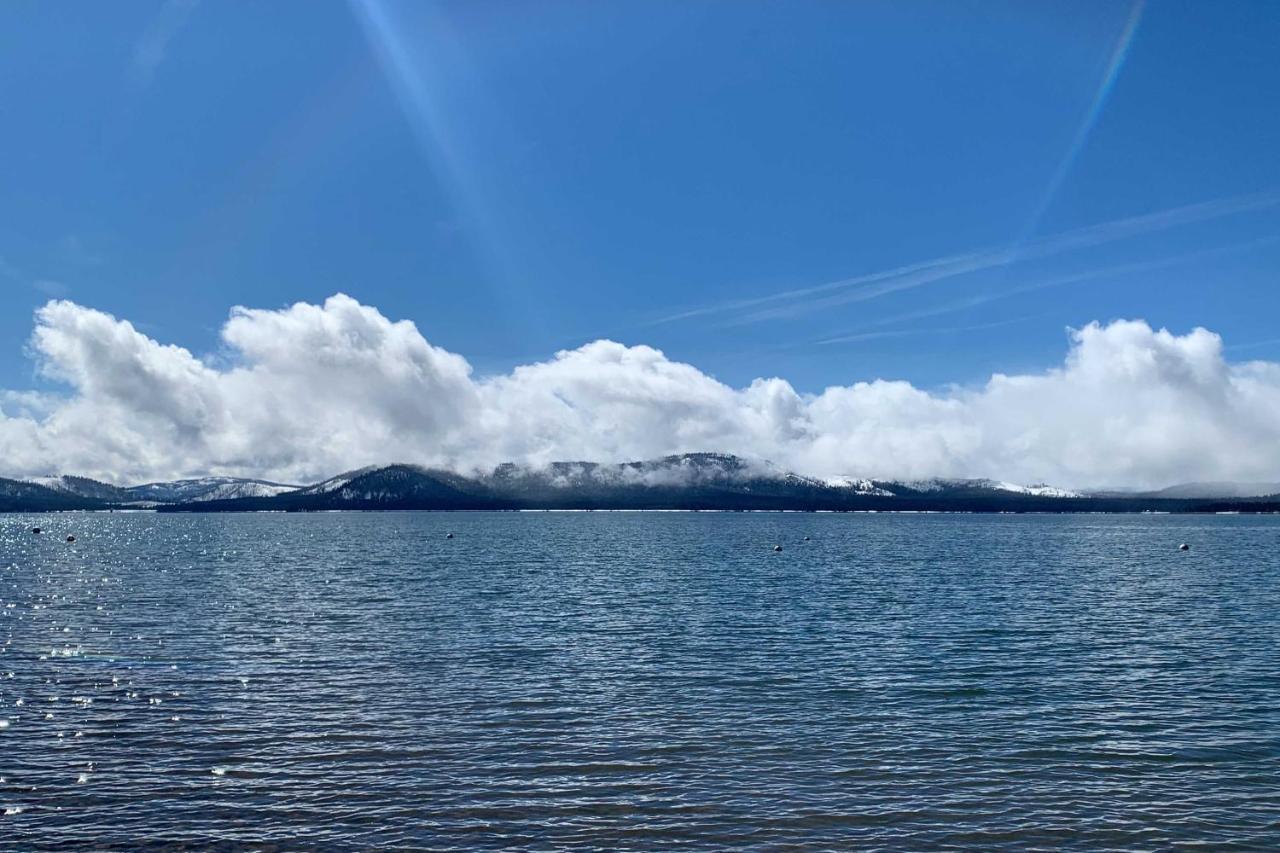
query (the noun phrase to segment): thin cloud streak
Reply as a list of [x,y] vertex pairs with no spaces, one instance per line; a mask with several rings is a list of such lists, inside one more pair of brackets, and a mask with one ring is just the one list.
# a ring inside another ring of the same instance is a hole
[[1280,193],[1263,196],[1248,196],[1196,204],[1086,227],[1035,240],[1020,250],[1004,249],[930,273],[909,275],[804,303],[759,311],[738,318],[729,325],[738,325],[797,316],[815,311],[863,301],[980,271],[1007,266],[1022,260],[1044,258],[1076,250],[1094,247],[1149,233],[1274,205],[1280,202]]
[[1224,346],[1224,350],[1235,351],[1251,349],[1280,344],[1280,338],[1270,338],[1256,341]]
[[[653,321],[647,325],[657,325],[700,317],[728,314],[780,302],[791,303],[755,310],[732,318],[720,325],[731,327],[793,317],[824,309],[867,300],[980,271],[1006,266],[1025,260],[1048,257],[1186,225],[1267,208],[1280,204],[1280,192],[1268,192],[1205,201],[1084,227],[1033,240],[1018,249],[1012,247],[990,248],[951,255],[855,277],[749,299],[736,300],[681,312]],[[831,294],[819,299],[804,300],[820,294]]]
[[689,310],[647,322],[646,326],[660,325],[701,316],[716,314],[829,291],[883,280],[958,263],[984,255],[987,250],[958,254],[906,265],[883,271],[847,278],[813,286],[793,289],[759,297],[736,300]]
[[830,338],[812,342],[818,345],[827,345],[858,342],[888,338],[905,337],[929,334],[954,334],[986,330],[1014,325],[1049,316],[1049,311],[1036,314],[1023,316],[999,321],[960,326],[871,331]]
[[[985,293],[926,309],[900,314],[870,322],[866,325],[871,328],[939,316],[960,311],[1023,294],[1098,279],[1152,271],[1191,261],[1254,248],[1280,242],[1280,236],[1271,236],[1210,249],[1181,253],[1165,258],[1114,265],[1051,278],[996,292]],[[821,340],[814,343],[824,343],[829,341]]]
[[168,0],[151,24],[136,43],[133,54],[133,71],[137,79],[143,83],[149,82],[156,69],[162,64],[167,55],[169,44],[186,23],[199,4],[199,0]]

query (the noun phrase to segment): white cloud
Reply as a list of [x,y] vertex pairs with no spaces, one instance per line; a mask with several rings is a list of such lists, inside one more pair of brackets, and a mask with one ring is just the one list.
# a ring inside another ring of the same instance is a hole
[[240,474],[303,482],[366,464],[406,461],[464,469],[507,461],[626,460],[694,450],[721,450],[773,461],[806,474],[884,477],[977,476],[1074,486],[1106,484],[1162,485],[1191,479],[1280,479],[1280,363],[1228,363],[1218,336],[1200,328],[1180,336],[1133,321],[1073,330],[1065,363],[1044,373],[993,377],[981,387],[934,393],[897,381],[876,380],[803,395],[782,378],[757,379],[744,389],[731,387],[650,347],[599,340],[497,377],[476,379],[464,358],[431,345],[410,321],[392,322],[376,310],[339,294],[318,305],[298,304],[282,310],[234,309],[222,333],[233,365],[220,367],[148,338],[127,322],[68,301],[53,300],[38,311],[30,348],[43,374],[69,386],[64,397],[0,393],[0,472],[13,477],[71,471],[118,481],[211,473]]

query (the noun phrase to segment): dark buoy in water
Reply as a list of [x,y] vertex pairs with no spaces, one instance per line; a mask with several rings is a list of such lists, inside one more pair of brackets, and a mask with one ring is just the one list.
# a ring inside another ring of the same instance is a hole
[[72,543],[76,541],[76,537],[73,535],[69,535],[65,538],[68,543]]
[[42,529],[39,527],[33,527],[32,529],[32,533],[37,535],[42,533]]
[[454,534],[452,532],[448,532],[450,533],[447,533],[445,538],[448,539],[452,539],[454,538]]
[[1178,546],[1178,551],[1189,551],[1190,547],[1187,543],[1183,543]]
[[773,551],[776,552],[780,552],[783,550],[781,545],[776,543],[773,547]]
[[809,536],[805,536],[804,539],[804,541],[811,541],[811,537]]

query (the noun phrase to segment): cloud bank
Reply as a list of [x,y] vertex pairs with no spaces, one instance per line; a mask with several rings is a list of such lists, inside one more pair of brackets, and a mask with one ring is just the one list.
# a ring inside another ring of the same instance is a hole
[[1133,320],[1071,330],[1065,363],[1040,374],[992,376],[983,386],[930,392],[901,381],[861,382],[804,395],[781,378],[763,378],[736,389],[655,349],[600,340],[495,377],[477,378],[463,357],[432,345],[410,321],[395,321],[341,293],[319,305],[299,304],[279,310],[234,308],[222,331],[231,367],[151,339],[127,322],[69,301],[53,300],[37,311],[29,349],[43,375],[66,385],[67,394],[0,392],[0,474],[12,477],[76,472],[120,483],[201,474],[233,474],[305,483],[362,465],[403,461],[468,470],[510,461],[539,464],[557,460],[619,461],[711,449],[765,459],[802,473],[886,478],[985,477],[1073,486],[1116,484],[1155,486],[1191,480],[1280,479],[1280,363],[1228,363],[1219,336],[1200,328],[1180,336]]

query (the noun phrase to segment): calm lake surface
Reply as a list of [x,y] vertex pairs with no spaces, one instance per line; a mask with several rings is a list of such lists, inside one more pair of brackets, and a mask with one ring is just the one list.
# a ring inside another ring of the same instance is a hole
[[243,845],[303,848],[654,847],[1089,848],[1164,849],[1180,843],[1280,847],[1280,519],[1255,517],[870,515],[670,513],[386,513],[283,515],[78,514],[0,517],[0,847]]

